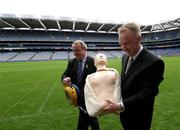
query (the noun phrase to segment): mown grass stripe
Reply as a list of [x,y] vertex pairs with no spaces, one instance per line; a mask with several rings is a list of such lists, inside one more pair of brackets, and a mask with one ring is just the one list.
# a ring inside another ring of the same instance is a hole
[[28,93],[26,93],[16,102],[10,107],[2,114],[1,113],[0,118],[2,118],[4,116],[14,108],[15,108],[17,104],[18,104],[22,101],[24,101],[22,100],[26,98],[24,97],[26,97],[33,91],[42,83],[47,79],[48,75],[46,75],[41,81],[28,91],[26,92]]

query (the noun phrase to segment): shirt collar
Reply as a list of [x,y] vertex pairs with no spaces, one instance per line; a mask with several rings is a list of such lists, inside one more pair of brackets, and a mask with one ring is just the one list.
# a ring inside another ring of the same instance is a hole
[[87,55],[87,53],[84,58],[83,57],[82,61],[84,64],[86,61]]
[[134,61],[135,59],[136,61],[136,59],[142,50],[143,48],[143,47],[140,43],[140,48],[138,52],[136,53],[137,54],[132,57]]

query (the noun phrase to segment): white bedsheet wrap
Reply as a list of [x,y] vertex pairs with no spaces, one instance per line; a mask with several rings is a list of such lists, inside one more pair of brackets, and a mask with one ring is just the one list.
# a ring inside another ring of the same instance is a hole
[[89,115],[94,117],[101,114],[106,114],[102,112],[103,108],[107,106],[107,102],[105,100],[107,99],[111,101],[119,103],[121,99],[120,82],[119,74],[118,73],[115,69],[111,68],[106,69],[108,70],[103,71],[99,71],[94,73],[87,76],[84,90],[85,102],[86,108]]

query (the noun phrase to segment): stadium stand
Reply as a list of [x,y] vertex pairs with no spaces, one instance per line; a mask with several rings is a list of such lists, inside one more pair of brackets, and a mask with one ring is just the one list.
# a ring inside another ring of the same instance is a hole
[[35,61],[46,60],[50,60],[50,58],[52,54],[52,52],[38,52],[31,60],[31,61]]
[[[71,51],[71,45],[74,40],[80,39],[86,42],[88,46],[89,53],[93,58],[96,53],[101,52],[107,55],[107,58],[120,57],[124,54],[119,46],[117,30],[122,24],[108,23],[104,23],[84,21],[74,21],[66,19],[55,19],[52,17],[44,17],[40,18],[28,17],[17,17],[14,15],[0,15],[0,62],[15,61],[29,61],[52,60],[58,60],[70,58],[74,57]],[[142,44],[153,53],[160,56],[180,56],[180,18],[174,20],[162,23],[151,25],[141,25],[142,37]]]
[[65,51],[61,52],[57,52],[53,53],[53,55],[51,59],[54,60],[67,59],[68,59],[68,53]]
[[1,62],[5,62],[10,60],[15,57],[18,53],[14,52],[9,52],[7,53],[0,53],[0,60]]
[[8,61],[29,61],[29,59],[36,53],[32,52],[24,52],[20,53],[10,60]]

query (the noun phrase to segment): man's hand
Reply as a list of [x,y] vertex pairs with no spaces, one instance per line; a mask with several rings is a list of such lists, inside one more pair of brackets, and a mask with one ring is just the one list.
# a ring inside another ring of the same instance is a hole
[[71,85],[71,81],[70,77],[65,77],[63,80],[63,84],[66,85]]
[[118,103],[113,102],[109,100],[105,100],[107,103],[108,105],[102,110],[106,113],[108,113],[121,112],[123,110],[122,106]]

